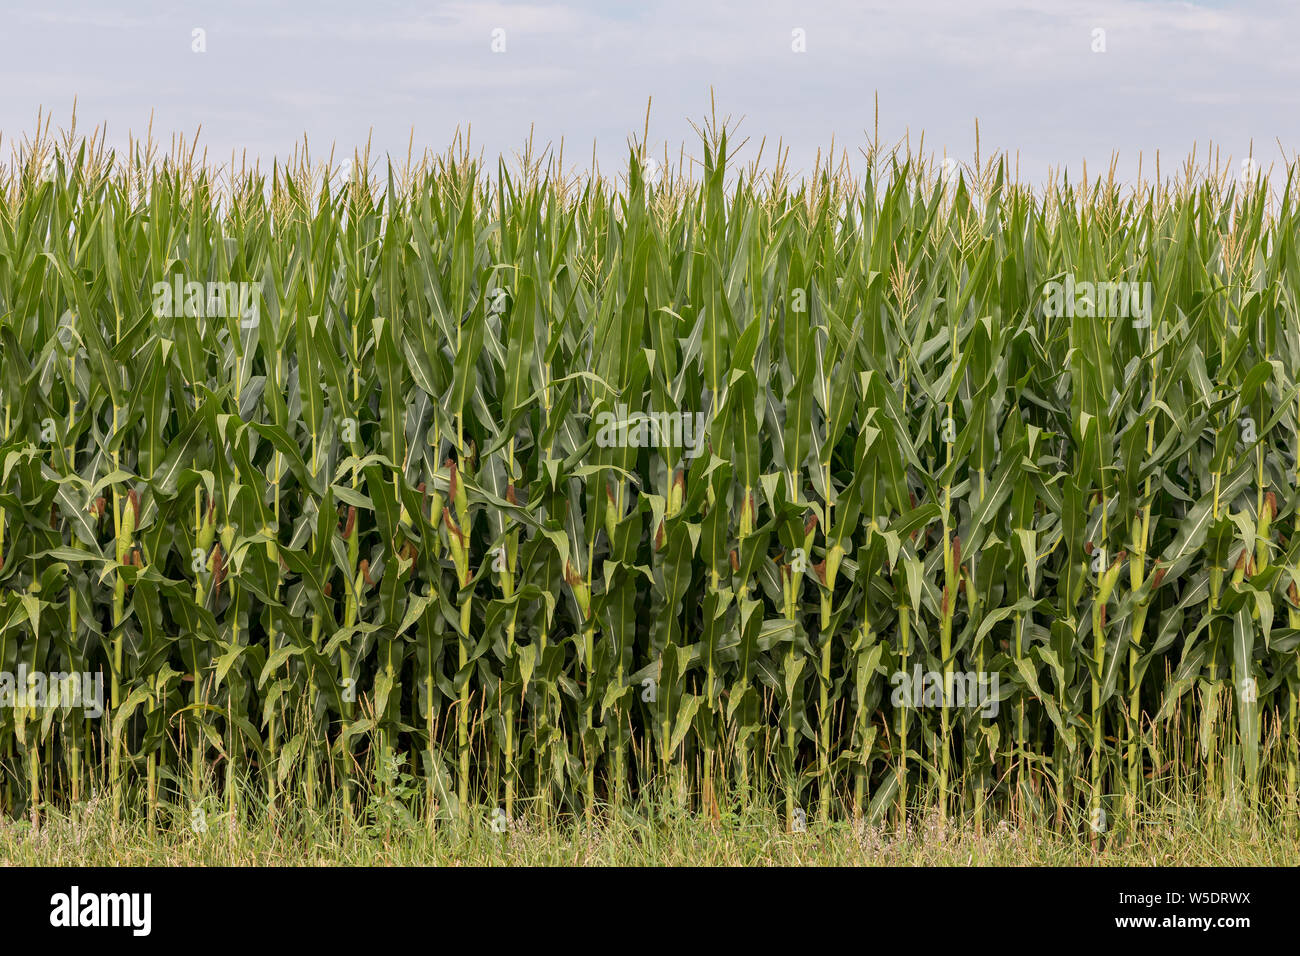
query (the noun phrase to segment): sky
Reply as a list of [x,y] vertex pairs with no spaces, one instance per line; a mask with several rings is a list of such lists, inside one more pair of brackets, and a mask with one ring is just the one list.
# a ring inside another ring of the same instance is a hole
[[315,155],[372,141],[372,155],[405,158],[408,146],[442,152],[459,127],[491,158],[520,150],[532,131],[536,147],[564,142],[566,167],[586,168],[594,155],[606,175],[626,167],[628,138],[644,130],[647,98],[653,99],[648,138],[653,151],[699,156],[695,124],[709,116],[711,91],[720,118],[729,115],[749,141],[739,158],[752,160],[762,139],[768,161],[783,142],[795,170],[808,170],[833,141],[856,165],[873,134],[877,96],[881,143],[925,140],[925,152],[973,159],[977,118],[982,150],[1018,153],[1021,179],[1042,180],[1051,169],[1101,174],[1116,154],[1121,178],[1134,178],[1140,151],[1148,177],[1157,149],[1165,171],[1213,144],[1237,164],[1252,148],[1261,165],[1281,164],[1300,147],[1300,60],[1292,47],[1300,32],[1300,3],[1295,0],[913,0],[802,2],[707,0],[473,2],[169,0],[0,2],[0,157],[33,132],[39,108],[66,127],[75,98],[79,130],[106,123],[109,144],[121,145],[152,122],[156,139],[196,132],[211,158],[285,156],[306,136]]

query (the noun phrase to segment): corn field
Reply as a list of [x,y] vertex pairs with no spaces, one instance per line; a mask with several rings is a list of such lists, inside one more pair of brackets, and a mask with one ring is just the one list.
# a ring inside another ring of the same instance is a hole
[[[15,816],[104,792],[115,814],[158,815],[211,799],[224,811],[272,813],[292,799],[359,813],[377,794],[397,792],[429,820],[537,811],[590,817],[650,796],[715,817],[731,804],[767,800],[790,821],[896,816],[922,804],[947,813],[1021,812],[1103,825],[1175,777],[1231,800],[1296,799],[1300,624],[1300,236],[1295,168],[1256,181],[1193,165],[1132,188],[1108,178],[1023,186],[1005,154],[953,168],[897,151],[827,162],[797,182],[779,164],[737,163],[725,128],[705,127],[695,161],[652,163],[636,144],[619,179],[569,175],[553,152],[487,166],[464,145],[402,165],[357,154],[345,168],[300,153],[270,169],[210,165],[182,143],[164,155],[145,142],[116,155],[97,139],[29,139],[0,170],[0,673],[0,809]],[[57,697],[70,675],[102,675],[103,708]],[[43,703],[29,693],[31,674],[51,675]]]

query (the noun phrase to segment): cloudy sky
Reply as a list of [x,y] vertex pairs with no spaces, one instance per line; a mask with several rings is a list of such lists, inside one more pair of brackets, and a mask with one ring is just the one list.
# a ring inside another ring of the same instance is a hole
[[692,149],[691,123],[707,116],[712,87],[719,113],[742,118],[751,156],[760,138],[789,145],[791,164],[805,169],[832,138],[857,160],[874,124],[873,101],[878,93],[882,142],[925,133],[925,150],[971,157],[978,117],[983,149],[1019,150],[1022,176],[1038,180],[1052,167],[1099,172],[1117,151],[1121,175],[1132,176],[1140,150],[1167,165],[1212,142],[1238,163],[1253,143],[1265,166],[1300,148],[1300,60],[1292,47],[1300,33],[1300,4],[1292,0],[815,0],[700,0],[473,2],[174,0],[48,0],[38,4],[0,0],[0,152],[32,131],[39,107],[66,124],[76,97],[79,127],[106,123],[111,143],[145,130],[152,111],[155,134],[201,130],[210,157],[285,155],[306,134],[314,151],[373,141],[376,152],[404,157],[413,131],[415,148],[444,149],[456,129],[472,124],[474,143],[492,155],[519,149],[534,125],[537,143],[565,141],[565,164],[588,163],[593,147],[605,173],[625,162],[627,137],[643,129],[647,97],[652,97],[651,146]]

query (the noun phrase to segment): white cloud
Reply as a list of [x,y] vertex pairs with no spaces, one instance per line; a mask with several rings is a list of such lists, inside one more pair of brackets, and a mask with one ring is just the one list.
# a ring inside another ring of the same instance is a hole
[[[1211,137],[1235,156],[1251,141],[1300,148],[1292,38],[1300,32],[1300,6],[1285,0],[1198,4],[1175,0],[938,0],[805,3],[798,0],[520,3],[307,2],[264,5],[243,0],[200,9],[156,1],[147,5],[86,1],[9,15],[0,43],[0,130],[9,140],[28,132],[38,105],[64,112],[77,94],[82,125],[104,120],[123,139],[156,109],[155,129],[193,130],[201,121],[211,153],[290,151],[305,133],[324,142],[364,141],[373,127],[377,149],[404,155],[412,125],[419,145],[441,151],[455,126],[473,122],[476,141],[490,153],[515,149],[535,124],[538,138],[588,144],[597,137],[600,162],[608,169],[622,163],[628,133],[640,134],[647,95],[655,96],[650,138],[673,145],[694,138],[686,119],[701,119],[715,87],[719,112],[746,116],[742,133],[790,145],[792,162],[805,167],[832,136],[854,156],[873,120],[874,95],[879,91],[882,140],[891,141],[926,130],[926,147],[969,156],[977,116],[985,149],[1020,150],[1023,173],[1033,177],[1086,157],[1098,168],[1118,149],[1121,173],[1136,168],[1138,149],[1180,156]],[[208,54],[191,54],[189,30],[200,21],[208,32]],[[507,30],[508,53],[491,53],[490,30]],[[790,30],[806,30],[807,53],[792,53]],[[1106,53],[1091,52],[1092,29],[1106,30]]]

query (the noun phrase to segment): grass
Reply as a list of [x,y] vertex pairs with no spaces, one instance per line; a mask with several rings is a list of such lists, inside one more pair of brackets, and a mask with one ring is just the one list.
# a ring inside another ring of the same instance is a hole
[[48,814],[37,828],[25,822],[0,821],[0,861],[13,866],[912,866],[1300,866],[1300,834],[1295,825],[1230,813],[1190,797],[1141,808],[1131,828],[1097,843],[1082,835],[1063,835],[1046,827],[1002,821],[943,820],[936,810],[917,815],[907,828],[845,823],[811,825],[806,832],[789,833],[779,813],[752,811],[715,820],[690,814],[661,814],[644,805],[590,825],[579,820],[545,825],[526,812],[508,832],[493,832],[487,822],[470,826],[399,826],[379,833],[339,815],[287,812],[274,824],[244,820],[232,827],[215,818],[203,834],[186,825],[151,830],[142,819],[114,824],[107,800],[95,798],[69,812]]

